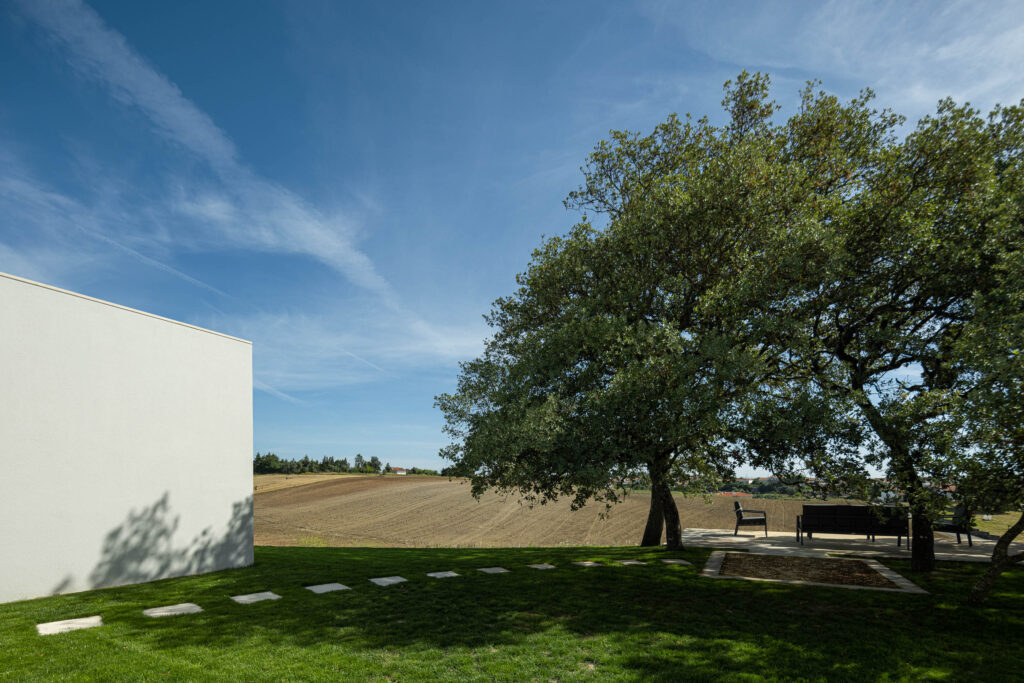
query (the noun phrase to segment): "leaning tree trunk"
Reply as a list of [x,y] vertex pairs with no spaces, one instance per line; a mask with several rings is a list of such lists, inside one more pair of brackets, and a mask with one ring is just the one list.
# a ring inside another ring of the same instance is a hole
[[646,547],[660,545],[663,532],[664,522],[664,515],[662,501],[652,488],[651,498],[648,518],[643,537],[640,545]]
[[912,508],[913,517],[911,522],[912,530],[911,570],[929,572],[935,569],[933,522],[929,517],[925,508],[921,505],[921,509]]
[[858,404],[876,435],[888,447],[893,464],[892,468],[897,477],[898,484],[906,493],[912,515],[912,529],[911,570],[929,572],[935,569],[934,539],[931,516],[925,503],[926,498],[922,483],[915,468],[915,461],[907,446],[907,438],[906,433],[886,420],[877,407],[866,398],[864,377],[859,376],[852,380],[852,385],[860,394]]
[[1015,564],[1024,562],[1024,552],[1009,556],[1008,552],[1011,542],[1024,531],[1024,513],[1022,513],[1021,518],[1000,537],[993,551],[992,562],[986,571],[977,581],[969,594],[967,602],[972,606],[979,606],[984,602],[999,576],[1007,569]]
[[[665,527],[666,547],[670,549],[681,549],[681,527],[679,515],[668,480],[670,466],[669,453],[648,463],[648,467],[652,486],[652,508],[657,503],[661,509]],[[660,531],[658,537],[660,543]]]
[[681,524],[678,510],[670,487],[667,481],[662,480],[660,496],[661,498],[665,521],[666,539],[666,548],[675,550],[682,549],[681,532]]

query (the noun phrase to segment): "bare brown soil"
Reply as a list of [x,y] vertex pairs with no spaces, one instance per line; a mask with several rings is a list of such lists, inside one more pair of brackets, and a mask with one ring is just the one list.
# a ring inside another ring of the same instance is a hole
[[765,555],[744,553],[726,553],[719,575],[750,578],[806,581],[832,584],[884,588],[897,588],[899,587],[861,560],[847,559]]
[[[515,498],[505,498],[489,492],[478,501],[471,496],[468,482],[437,477],[399,476],[303,475],[285,480],[263,480],[280,475],[258,475],[255,479],[255,540],[257,545],[376,546],[389,547],[499,547],[581,545],[633,545],[640,541],[649,506],[649,494],[634,492],[602,518],[603,505],[593,504],[573,513],[565,500],[529,509]],[[709,505],[701,498],[677,497],[683,527],[730,529],[734,528],[733,498],[715,497]],[[768,512],[769,531],[795,531],[795,520],[803,501],[747,499],[742,504]],[[740,533],[760,533],[760,528],[746,527]]]
[[322,481],[335,481],[341,478],[356,477],[362,478],[366,475],[359,475],[336,473],[311,474],[267,474],[254,476],[254,493],[263,493],[271,491],[305,485]]

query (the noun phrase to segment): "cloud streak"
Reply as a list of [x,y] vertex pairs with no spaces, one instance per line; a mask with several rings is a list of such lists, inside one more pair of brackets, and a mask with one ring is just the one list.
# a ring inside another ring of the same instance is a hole
[[338,310],[325,309],[316,312],[300,313],[286,312],[212,316],[200,324],[253,341],[257,377],[262,386],[257,387],[279,397],[277,392],[317,391],[341,386],[396,379],[411,369],[435,368],[447,375],[452,374],[458,361],[477,355],[482,349],[482,341],[487,332],[482,325],[439,329],[414,320],[410,321],[398,316],[382,316],[365,313],[342,315]]
[[[70,237],[75,233],[111,247],[133,259],[160,270],[195,286],[228,298],[233,298],[227,293],[164,262],[146,255],[112,237],[104,229],[114,220],[107,216],[101,217],[92,209],[67,196],[48,188],[18,168],[5,156],[5,163],[0,164],[0,206],[9,220],[20,219],[25,226],[32,226],[48,235],[50,244],[44,248],[37,247],[19,250],[0,242],[0,266],[23,275],[40,279],[61,279],[59,274],[73,266],[82,266],[87,259],[96,257],[88,246]],[[63,249],[56,246],[63,243]]]
[[78,0],[19,0],[19,8],[66,54],[69,65],[84,78],[103,84],[114,99],[143,113],[160,135],[207,164],[222,185],[220,194],[210,197],[182,199],[179,208],[184,216],[201,212],[206,224],[218,230],[218,238],[230,247],[308,255],[336,270],[357,286],[377,294],[390,309],[399,308],[390,284],[379,274],[371,260],[352,243],[352,227],[344,217],[327,217],[289,190],[252,172],[239,161],[239,155],[231,139],[202,111],[183,95],[178,87],[143,59],[120,33],[108,27],[96,12]]
[[825,79],[830,87],[838,85],[869,86],[879,92],[880,100],[914,119],[933,110],[938,99],[947,96],[987,109],[998,103],[1015,103],[1024,93],[1024,21],[1018,2],[952,2],[939,4],[916,2],[849,2],[833,0],[823,3],[762,2],[758,3],[718,2],[684,6],[668,2],[644,2],[640,5],[655,25],[679,32],[691,47],[737,67],[773,72],[778,76],[793,78],[795,72]]

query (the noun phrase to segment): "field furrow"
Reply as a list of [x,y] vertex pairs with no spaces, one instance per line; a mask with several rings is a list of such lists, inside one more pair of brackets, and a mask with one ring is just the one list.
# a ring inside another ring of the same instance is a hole
[[[514,498],[488,493],[474,500],[467,481],[431,477],[308,475],[298,476],[258,475],[254,481],[256,545],[296,545],[419,547],[499,547],[581,545],[630,545],[640,541],[650,502],[648,493],[634,492],[602,518],[604,504],[591,504],[574,513],[565,499],[531,508]],[[715,497],[710,501],[676,495],[683,527],[733,529],[733,497]],[[770,531],[793,531],[803,501],[745,498],[743,505],[767,511]]]

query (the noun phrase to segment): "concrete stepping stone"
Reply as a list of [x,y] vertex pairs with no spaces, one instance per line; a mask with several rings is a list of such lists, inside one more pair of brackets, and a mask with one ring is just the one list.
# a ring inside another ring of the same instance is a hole
[[427,573],[427,576],[434,578],[448,578],[461,576],[459,574],[453,571],[441,571],[439,572],[433,572]]
[[631,559],[627,560],[620,560],[620,564],[624,565],[633,566],[643,566],[647,565],[647,562],[640,561],[636,560]]
[[144,615],[150,617],[160,617],[199,613],[204,611],[201,607],[193,603],[182,603],[180,604],[151,608],[143,610]]
[[591,561],[579,561],[571,563],[583,567],[596,567],[601,566],[600,563],[595,562]]
[[103,625],[101,616],[98,615],[94,616],[64,620],[37,624],[36,627],[38,635],[51,635],[101,626]]
[[529,564],[526,566],[533,569],[542,570],[546,570],[555,569],[557,566],[545,563],[540,563],[538,564]]
[[388,586],[408,581],[404,577],[398,576],[390,576],[388,577],[371,578],[369,580],[379,586]]
[[477,570],[489,574],[508,573],[510,570],[500,567],[487,567],[485,568],[480,568]]
[[345,590],[350,590],[350,588],[340,583],[328,583],[309,586],[304,587],[316,594],[321,594],[329,592]]
[[684,559],[661,559],[661,563],[672,565],[681,565],[692,566],[691,562]]
[[237,603],[242,604],[250,604],[266,600],[275,600],[280,599],[281,596],[269,591],[233,596],[230,598]]

